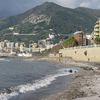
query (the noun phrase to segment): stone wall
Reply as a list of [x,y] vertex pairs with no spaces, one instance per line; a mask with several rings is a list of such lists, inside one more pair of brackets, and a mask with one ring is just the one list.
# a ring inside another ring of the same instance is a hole
[[77,61],[82,61],[95,62],[100,62],[100,47],[79,47],[77,48],[68,48],[62,49],[58,52],[63,55],[61,56],[63,57],[69,57]]

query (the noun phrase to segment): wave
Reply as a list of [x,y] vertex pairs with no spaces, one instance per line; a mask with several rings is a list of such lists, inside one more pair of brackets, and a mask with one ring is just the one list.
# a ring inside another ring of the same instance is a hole
[[0,58],[0,61],[6,61],[8,62],[11,61],[5,58]]
[[47,76],[39,80],[37,80],[33,83],[29,83],[24,85],[20,85],[13,88],[5,89],[5,92],[4,90],[5,93],[1,93],[0,96],[0,100],[7,100],[11,98],[11,97],[18,96],[20,94],[21,94],[31,91],[36,91],[37,89],[41,89],[39,88],[50,86],[48,85],[52,84],[53,81],[57,79],[57,78],[61,76],[65,76],[71,74],[73,74],[77,72],[77,70],[68,68],[64,68],[59,70],[58,70],[56,74],[50,75]]

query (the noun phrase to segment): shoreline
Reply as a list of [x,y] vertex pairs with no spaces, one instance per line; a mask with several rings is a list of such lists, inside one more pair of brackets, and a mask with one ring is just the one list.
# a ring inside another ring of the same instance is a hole
[[[45,69],[48,70],[49,68],[46,69],[47,66],[48,67],[53,67],[53,69],[50,68],[51,69],[50,70],[55,72],[51,73],[53,72],[50,72],[49,75],[47,71],[47,74],[43,72],[43,74],[39,70],[39,66],[38,69],[40,76],[43,75],[43,76],[39,79],[41,81],[35,81],[37,82],[36,85],[33,81],[32,84],[33,88],[35,85],[36,87],[34,88],[39,90],[37,92],[35,91],[37,93],[39,93],[40,90],[40,94],[38,94],[40,95],[36,94],[37,96],[35,100],[41,100],[41,95],[43,93],[42,97],[43,96],[44,98],[46,94],[46,96],[49,95],[50,95],[54,93],[57,93],[62,90],[66,88],[64,88],[65,86],[65,82],[67,85],[67,82],[70,82],[66,80],[66,77],[62,78],[61,79],[60,76],[65,76],[69,74],[63,71],[66,69],[67,72],[67,69],[65,67],[60,64],[52,62],[47,61],[47,64],[42,66],[45,66],[43,70]],[[21,88],[22,91],[27,91],[29,87],[29,92],[30,90],[32,87],[31,88],[31,83],[29,82],[30,83],[29,85],[25,83],[27,85],[21,85],[22,87],[19,88],[18,88],[17,92],[16,91],[16,84],[15,87],[11,87],[13,86],[4,89],[3,93],[3,95],[1,90],[1,96],[0,98],[6,97],[4,98],[8,97],[13,94],[14,90],[17,94],[18,93],[19,95],[20,93],[19,90]],[[31,94],[30,91],[28,96],[27,93],[25,94],[26,98],[29,98],[27,97],[31,98],[31,100],[33,100],[34,97],[35,99],[35,92],[33,95],[33,99],[31,96]],[[32,68],[31,72],[32,71],[33,74],[33,69],[31,66],[34,64],[34,63],[29,67],[27,67],[26,63],[24,67],[26,66],[27,69],[31,67]],[[20,100],[24,100],[23,97],[24,96],[20,95],[18,96],[20,97],[22,96],[22,99],[18,99]],[[46,91],[45,88],[42,90],[42,88],[40,87],[46,87],[47,89]],[[42,64],[40,64],[40,69],[41,71],[42,70],[41,67]],[[58,89],[57,86],[56,88],[57,84],[55,84],[55,81],[56,83],[58,83]],[[59,78],[56,82],[55,80],[57,79],[55,78],[58,78],[59,76]],[[61,67],[61,66],[65,68],[63,70]],[[23,67],[22,65],[22,69],[23,71]],[[50,83],[50,87],[48,86]],[[61,80],[60,79],[62,80],[64,81],[59,81]],[[45,62],[45,60],[42,61]],[[9,67],[10,66],[6,67],[9,68]],[[43,83],[43,85],[40,84]],[[13,99],[14,98],[10,99],[13,100]],[[12,58],[11,60],[13,61]],[[17,60],[18,61],[21,59]],[[16,67],[15,65],[15,67],[14,70]],[[68,80],[70,79],[69,77]],[[60,85],[59,82],[61,83]],[[27,100],[28,100],[28,99],[24,99]],[[34,77],[33,75],[32,77]],[[40,99],[38,99],[39,97]],[[18,71],[19,73],[19,70]],[[27,74],[27,71],[26,72]],[[30,73],[29,74],[30,76]],[[51,84],[52,83],[54,84]],[[25,89],[24,87],[25,86]]]
[[[48,96],[47,98],[43,99],[44,100],[100,100],[100,94],[99,96],[100,90],[100,67],[98,63],[93,63],[81,62],[75,61],[71,59],[65,59],[65,58],[61,61],[60,62],[60,63],[64,64],[67,65],[65,64],[70,64],[74,66],[74,65],[80,68],[81,70],[77,73],[72,76],[73,78],[72,82],[69,85],[67,89],[56,94]],[[44,60],[50,61],[54,61],[59,62],[59,60],[59,59],[48,58],[44,58]]]
[[70,65],[74,67],[80,68],[81,70],[79,72],[72,75],[72,79],[73,79],[70,84],[68,84],[67,88],[65,90],[61,90],[61,92],[59,92],[55,94],[54,94],[40,100],[100,100],[100,94],[99,96],[100,90],[100,67],[99,63],[95,63],[83,62],[75,61],[71,59],[65,58],[64,58],[60,60],[59,59],[59,58],[42,57],[35,57],[37,58],[33,57],[35,58],[24,58],[25,61],[40,61],[44,60],[45,61],[49,61],[58,63],[63,64],[66,66],[66,65]]

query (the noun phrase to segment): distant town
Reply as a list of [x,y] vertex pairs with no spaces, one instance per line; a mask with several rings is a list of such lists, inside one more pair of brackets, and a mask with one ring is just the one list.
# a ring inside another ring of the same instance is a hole
[[[63,48],[67,48],[71,47],[80,46],[95,45],[100,43],[100,38],[99,40],[100,34],[100,19],[98,19],[95,24],[94,27],[93,32],[90,34],[84,33],[84,31],[80,30],[82,31],[77,31],[70,36],[62,39],[63,40],[58,41],[60,42],[58,43],[53,44],[52,39],[56,38],[55,35],[55,33],[52,33],[48,35],[48,38],[42,40],[38,40],[38,42],[37,43],[31,42],[27,45],[23,42],[12,42],[8,40],[6,40],[0,41],[0,54],[1,56],[12,55],[20,56],[21,58],[21,56],[24,57],[32,57],[32,53],[38,53],[38,52],[40,53],[46,51],[44,50],[54,49],[52,48],[56,49],[56,47],[60,45],[60,48],[58,48],[59,51],[59,49]],[[22,34],[14,32],[13,35],[25,35],[23,34]],[[70,40],[72,36],[73,38],[75,43],[74,43],[71,41]],[[9,30],[13,30],[14,29],[13,27],[9,27]],[[34,35],[32,34],[24,34],[27,35]]]

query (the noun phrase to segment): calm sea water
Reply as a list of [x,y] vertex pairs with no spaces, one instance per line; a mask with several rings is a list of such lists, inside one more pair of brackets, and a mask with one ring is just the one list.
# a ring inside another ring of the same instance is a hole
[[10,59],[6,58],[8,59],[0,59],[0,100],[40,100],[45,97],[49,95],[57,92],[66,87],[66,85],[70,79],[68,76],[69,74],[68,70],[70,70],[70,69],[65,67],[65,65],[59,64],[53,62],[43,61],[26,61],[22,59]]

